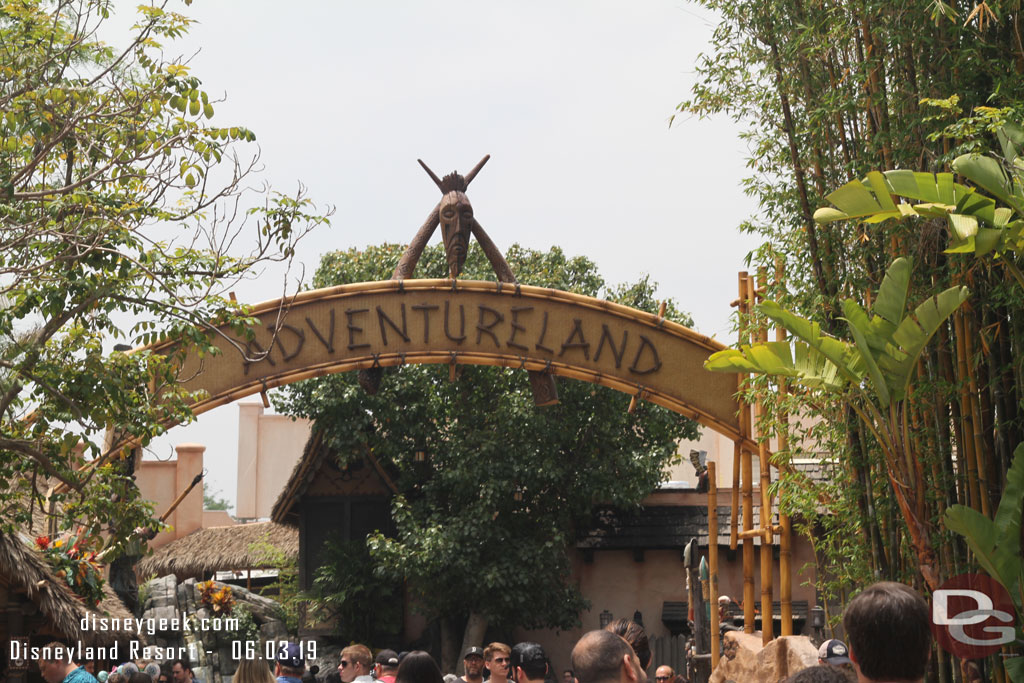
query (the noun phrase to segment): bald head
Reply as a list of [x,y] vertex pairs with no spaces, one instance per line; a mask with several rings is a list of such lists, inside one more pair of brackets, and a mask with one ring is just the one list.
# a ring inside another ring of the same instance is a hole
[[572,651],[571,660],[575,676],[579,683],[638,683],[645,678],[632,648],[622,637],[605,630],[597,630],[585,634],[578,642]]

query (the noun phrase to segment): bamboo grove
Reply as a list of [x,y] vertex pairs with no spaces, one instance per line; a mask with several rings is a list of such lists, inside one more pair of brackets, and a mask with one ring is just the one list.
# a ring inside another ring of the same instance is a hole
[[[937,330],[915,365],[900,420],[907,424],[903,485],[932,551],[939,580],[978,567],[967,546],[941,522],[947,509],[961,503],[991,518],[1000,503],[1015,448],[1024,440],[1022,362],[1024,289],[1011,275],[1013,252],[996,259],[946,251],[952,244],[946,220],[925,214],[876,222],[853,220],[815,222],[815,212],[834,190],[875,170],[902,169],[934,173],[954,171],[951,161],[965,152],[1002,153],[994,132],[1005,124],[1021,123],[1024,106],[1024,54],[1021,1],[966,3],[938,0],[903,3],[855,0],[702,0],[719,17],[711,48],[698,62],[699,82],[674,118],[728,113],[742,124],[749,154],[745,191],[760,201],[760,211],[741,227],[764,238],[750,265],[765,270],[763,295],[818,323],[824,332],[851,341],[842,300],[854,299],[868,312],[890,264],[902,257],[913,264],[907,299],[914,304],[954,287],[966,286],[970,295]],[[797,481],[780,489],[784,505],[817,520],[809,531],[819,556],[821,589],[841,605],[852,590],[875,578],[911,581],[924,590],[935,587],[920,571],[919,556],[887,474],[884,450],[847,404],[830,401],[822,390],[779,392],[762,377],[749,383],[749,400],[763,398],[771,408],[764,418],[803,413],[823,419],[790,426],[792,447],[778,458],[814,455],[800,450],[814,436],[818,453],[835,459],[835,483],[823,491]],[[935,667],[940,680],[948,680],[948,666]]]

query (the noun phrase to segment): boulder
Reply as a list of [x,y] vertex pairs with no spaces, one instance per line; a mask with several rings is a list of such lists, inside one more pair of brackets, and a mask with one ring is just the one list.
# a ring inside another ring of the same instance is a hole
[[763,647],[761,633],[749,634],[738,632],[727,632],[723,639],[722,655],[719,664],[710,677],[709,683],[776,683],[797,672],[817,664],[817,649],[806,636],[786,636],[776,638]]

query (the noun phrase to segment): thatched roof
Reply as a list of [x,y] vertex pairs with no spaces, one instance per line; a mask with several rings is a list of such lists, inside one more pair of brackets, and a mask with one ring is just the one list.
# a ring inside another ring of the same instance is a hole
[[118,640],[137,637],[133,631],[102,630],[80,630],[81,618],[92,614],[124,620],[133,617],[107,583],[104,587],[105,596],[96,610],[90,610],[66,584],[55,577],[50,566],[28,537],[21,534],[0,533],[0,578],[11,586],[13,590],[24,594],[35,604],[54,630],[69,640],[80,640],[86,645],[106,645]]
[[298,529],[273,522],[258,522],[254,523],[200,529],[184,537],[167,544],[142,560],[137,567],[138,573],[145,578],[152,575],[207,576],[217,571],[278,568],[266,558],[255,545],[266,543],[283,552],[290,558],[297,558],[299,549]]

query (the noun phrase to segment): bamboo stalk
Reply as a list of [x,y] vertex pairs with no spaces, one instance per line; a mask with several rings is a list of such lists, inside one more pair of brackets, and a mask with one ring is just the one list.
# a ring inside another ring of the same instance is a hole
[[977,462],[974,449],[975,441],[973,437],[973,413],[969,394],[968,373],[966,357],[963,312],[961,308],[954,315],[957,356],[958,376],[960,391],[961,415],[963,423],[963,442],[965,454],[969,506],[976,510],[981,511],[979,486],[977,474]]
[[[763,532],[760,554],[762,621],[762,641],[766,646],[773,638],[773,593],[772,550],[773,544],[772,519],[772,502],[770,492],[771,477],[766,439],[764,398],[759,397],[755,405],[756,422],[758,430],[758,449],[760,484],[760,526]],[[752,335],[760,342],[767,342],[767,328],[760,324]],[[763,270],[759,270],[758,283],[760,287],[765,287],[765,276]]]
[[717,479],[716,462],[710,458],[707,462],[708,474],[708,542],[709,582],[711,661],[712,672],[718,666],[720,654],[720,630],[718,606],[718,548]]
[[[739,420],[740,440],[734,441],[730,527],[730,550],[736,550],[738,545],[738,532],[739,500],[742,447],[741,440],[747,438],[749,433],[746,427],[746,406],[741,396],[744,386],[745,374],[737,374],[737,381]],[[744,317],[748,313],[747,300],[747,283],[748,273],[742,270],[738,275],[738,299],[739,341],[741,345],[745,341],[743,333]]]
[[[780,613],[781,618],[780,635],[784,636],[793,635],[792,610],[791,523],[789,515],[782,513],[780,504],[779,526],[780,542],[780,557],[779,561],[780,577]],[[779,378],[778,385],[780,404],[784,407],[779,411],[778,418],[777,442],[779,452],[783,453],[785,458],[789,460],[788,427],[788,414],[784,408],[788,390],[785,378]],[[776,265],[775,280],[777,288],[781,288],[784,272],[784,263],[779,259]],[[783,342],[787,340],[786,328],[776,326],[776,341]]]
[[[743,585],[744,633],[754,633],[755,607],[755,589],[754,570],[755,558],[753,538],[743,538]],[[750,450],[744,450],[741,459],[741,481],[743,501],[743,531],[753,530],[753,506],[752,483],[753,479],[752,462],[752,454]],[[754,300],[754,282],[752,277],[746,277],[747,291],[747,303],[749,307]],[[744,407],[744,413],[749,414]]]
[[972,336],[974,331],[970,318],[965,314],[962,320],[965,350],[965,360],[967,367],[968,389],[969,393],[973,427],[973,438],[981,513],[990,518],[990,510],[987,468],[985,464],[985,448],[983,431],[984,427],[982,420],[978,386],[975,376],[976,368],[973,363],[974,353]]

